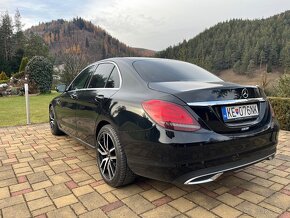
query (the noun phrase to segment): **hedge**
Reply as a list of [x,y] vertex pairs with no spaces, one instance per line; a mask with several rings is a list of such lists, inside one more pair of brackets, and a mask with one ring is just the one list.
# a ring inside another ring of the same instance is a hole
[[281,129],[290,131],[290,98],[272,97],[267,98],[270,100],[272,106],[275,113],[275,115],[279,122],[280,126]]

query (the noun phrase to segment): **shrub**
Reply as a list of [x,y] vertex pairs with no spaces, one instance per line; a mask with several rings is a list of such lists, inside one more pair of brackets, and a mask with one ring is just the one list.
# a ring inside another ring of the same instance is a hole
[[0,84],[7,83],[9,82],[9,78],[8,80],[0,80]]
[[29,60],[28,57],[23,57],[21,61],[21,63],[19,68],[19,72],[23,72],[24,71],[26,66],[27,66]]
[[284,74],[279,80],[278,84],[275,88],[276,96],[281,97],[285,97],[289,98],[290,96],[290,75],[288,74]]
[[46,58],[41,56],[34,56],[28,63],[25,69],[28,76],[29,84],[33,84],[35,83],[40,93],[49,93],[51,88],[53,76],[52,78],[53,68],[53,66],[51,62]]
[[0,80],[9,80],[9,78],[6,74],[5,72],[1,72],[0,75]]
[[280,126],[281,129],[290,131],[290,98],[272,97],[269,98],[269,99],[273,108],[275,115],[279,122]]
[[13,74],[12,75],[14,78],[19,79],[23,78],[25,74],[25,73],[26,72],[23,71]]

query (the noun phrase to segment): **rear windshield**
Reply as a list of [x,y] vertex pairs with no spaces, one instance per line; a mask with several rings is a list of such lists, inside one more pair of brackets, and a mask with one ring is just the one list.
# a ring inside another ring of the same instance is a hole
[[154,60],[139,60],[134,62],[133,65],[136,70],[143,79],[148,82],[160,82],[183,81],[191,81],[212,82],[218,82],[222,81],[221,79],[207,71],[195,65],[185,62],[173,60],[161,59],[156,59]]

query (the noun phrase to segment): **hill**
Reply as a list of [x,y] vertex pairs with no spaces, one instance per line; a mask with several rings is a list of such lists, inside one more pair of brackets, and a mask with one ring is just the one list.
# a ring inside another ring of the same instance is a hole
[[271,72],[273,68],[278,68],[286,71],[290,71],[290,11],[285,12],[265,19],[245,20],[235,19],[220,23],[204,31],[188,41],[185,40],[177,45],[158,52],[156,56],[165,58],[178,59],[194,63],[214,72],[218,72],[224,70],[233,68],[236,73],[247,74],[253,73],[256,68],[261,68],[266,67],[267,72]]
[[56,58],[56,64],[62,63],[65,54],[81,54],[86,56],[91,61],[95,61],[106,58],[117,56],[151,56],[155,54],[155,52],[150,50],[135,48],[130,47],[113,37],[102,28],[93,24],[92,23],[81,18],[75,18],[71,21],[60,19],[45,23],[41,23],[38,25],[32,27],[25,31],[25,35],[35,34],[41,36],[46,44],[48,45],[50,54]]

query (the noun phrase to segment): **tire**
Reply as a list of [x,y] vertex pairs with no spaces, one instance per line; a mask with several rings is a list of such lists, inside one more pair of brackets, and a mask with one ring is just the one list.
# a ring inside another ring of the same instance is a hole
[[57,120],[55,118],[55,113],[52,105],[51,107],[50,105],[49,110],[49,121],[51,132],[52,134],[57,136],[64,135],[64,132],[61,131],[58,126]]
[[101,175],[105,182],[109,185],[113,187],[117,187],[125,185],[132,183],[135,179],[136,175],[132,172],[127,163],[127,159],[122,145],[121,144],[117,133],[115,129],[110,125],[106,125],[101,128],[98,134],[96,142],[97,164]]

